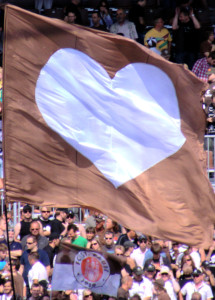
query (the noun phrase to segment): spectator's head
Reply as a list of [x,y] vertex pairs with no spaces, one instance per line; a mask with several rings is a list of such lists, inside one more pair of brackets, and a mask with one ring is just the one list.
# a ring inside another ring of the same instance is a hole
[[94,227],[87,227],[86,230],[86,237],[88,241],[90,241],[95,237],[96,231]]
[[28,258],[30,265],[34,265],[38,260],[39,262],[39,253],[37,252],[30,252],[28,256]]
[[127,235],[131,241],[132,240],[135,239],[137,235],[135,231],[130,229],[126,229]]
[[164,22],[162,18],[160,16],[158,19],[157,17],[154,21],[154,26],[157,31],[161,31],[164,25]]
[[40,234],[40,225],[38,221],[35,220],[31,222],[30,227],[30,231],[33,236],[38,237]]
[[45,220],[48,220],[50,216],[51,212],[51,208],[50,207],[46,207],[45,206],[41,207],[41,210],[40,210],[42,218]]
[[67,223],[69,224],[73,223],[75,219],[75,215],[73,211],[69,211],[67,216],[66,219]]
[[98,27],[100,24],[100,16],[98,11],[94,11],[92,14],[92,20],[93,26]]
[[185,263],[193,268],[193,270],[195,269],[195,265],[193,260],[191,256],[191,255],[186,253],[186,254],[183,255],[181,262],[181,266],[183,269],[183,266]]
[[128,291],[130,288],[131,290],[131,288],[133,284],[133,278],[131,276],[127,275],[123,277],[122,276],[121,282],[121,286],[124,290]]
[[123,245],[125,249],[125,254],[126,256],[130,256],[134,249],[136,245],[130,241],[125,241]]
[[103,1],[100,1],[98,8],[101,13],[105,13],[109,10],[109,6],[107,1],[105,0],[101,0]]
[[198,292],[194,292],[191,297],[191,300],[202,300],[202,295]]
[[133,273],[133,277],[135,281],[140,282],[143,280],[143,269],[139,266],[135,267],[132,271]]
[[80,4],[80,0],[71,0],[72,3],[78,6]]
[[6,259],[8,248],[5,244],[1,243],[3,244],[0,244],[0,261],[4,261]]
[[67,237],[71,239],[71,240],[75,240],[77,237],[78,227],[74,224],[72,223],[71,225],[70,223],[67,229]]
[[13,292],[12,283],[10,279],[6,279],[5,283],[4,284],[4,294],[6,294],[8,296],[12,296],[13,294]]
[[87,289],[86,288],[83,292],[83,300],[93,300],[93,294],[91,290]]
[[209,57],[208,55],[207,61],[210,65],[215,67],[215,51],[211,51],[213,52],[210,52]]
[[153,264],[149,264],[145,269],[145,277],[146,277],[150,280],[152,281],[156,273],[156,269],[154,265]]
[[31,236],[28,236],[26,241],[27,249],[31,251],[35,250],[36,248],[37,250],[37,240],[35,236],[33,235],[29,235]]
[[76,15],[75,12],[71,11],[68,11],[66,17],[65,15],[64,21],[68,23],[69,24],[75,24],[76,19]]
[[95,216],[96,226],[96,230],[98,231],[103,229],[104,227],[105,219],[103,215],[99,214],[100,215]]
[[141,251],[145,251],[147,244],[147,237],[144,235],[140,235],[138,238],[138,242],[137,243],[139,246],[141,250]]
[[96,237],[93,239],[92,239],[90,248],[96,251],[100,251],[101,249],[101,244],[98,238]]
[[153,260],[158,260],[160,257],[160,253],[162,249],[162,248],[159,243],[153,243],[151,249],[151,250],[153,254]]
[[58,208],[56,212],[55,217],[61,221],[65,221],[68,214],[68,209],[64,208]]
[[155,295],[159,295],[161,292],[165,291],[164,285],[165,285],[164,281],[161,277],[160,279],[156,279],[154,282],[154,293]]
[[125,250],[124,246],[120,245],[116,245],[114,250],[114,254],[118,256],[123,256],[125,252]]
[[49,237],[49,244],[51,244],[55,247],[59,246],[60,241],[60,237],[59,234],[55,233],[51,233]]
[[189,15],[189,11],[185,8],[181,8],[179,15],[179,19],[181,23],[185,23],[189,22],[190,18]]
[[32,284],[31,291],[30,289],[33,299],[40,299],[41,293],[41,289],[39,284]]
[[145,0],[140,0],[136,2],[138,3],[137,4],[142,7],[144,7],[146,4]]
[[214,40],[214,32],[212,31],[207,31],[206,34],[206,40],[210,41],[208,42],[213,42]]
[[120,24],[123,24],[125,22],[126,18],[126,13],[124,9],[123,8],[119,8],[116,13],[117,22]]
[[194,285],[198,285],[202,282],[203,282],[204,275],[202,270],[200,269],[194,269],[193,273],[192,274],[194,283],[196,284]]
[[26,221],[28,221],[32,219],[32,208],[31,206],[27,204],[27,206],[26,204],[23,208],[23,219]]
[[117,222],[112,220],[113,219],[108,218],[106,221],[105,226],[106,230],[111,231],[115,233],[118,233],[119,231],[119,226]]
[[161,277],[162,278],[164,282],[168,281],[170,277],[170,271],[169,267],[165,266],[162,266],[160,271]]
[[9,243],[12,243],[14,240],[14,229],[11,227],[9,227],[8,232],[9,239]]
[[114,243],[114,238],[113,240],[114,236],[113,232],[109,231],[108,230],[105,234],[105,238],[104,236],[105,241],[105,245],[108,246],[112,246]]
[[[134,294],[131,298],[130,296],[130,300],[141,300],[141,298],[138,294]],[[140,0],[139,2],[141,2]]]

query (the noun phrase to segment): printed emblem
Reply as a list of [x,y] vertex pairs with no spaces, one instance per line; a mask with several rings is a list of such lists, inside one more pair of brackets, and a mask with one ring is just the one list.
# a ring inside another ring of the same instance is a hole
[[85,251],[81,251],[75,256],[74,265],[74,275],[76,279],[80,284],[89,289],[103,286],[107,280],[110,274],[110,269],[108,264],[106,260],[102,255],[98,253]]

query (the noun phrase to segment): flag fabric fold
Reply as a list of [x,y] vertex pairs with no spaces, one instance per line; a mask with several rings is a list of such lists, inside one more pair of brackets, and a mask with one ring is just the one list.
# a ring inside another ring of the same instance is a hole
[[168,62],[136,42],[119,36],[65,23],[61,21],[40,16],[7,4],[5,11],[4,75],[3,80],[4,183],[7,202],[20,201],[35,205],[45,205],[70,207],[74,205],[95,208],[127,227],[150,235],[194,245],[209,245],[212,239],[215,206],[213,190],[207,178],[204,166],[205,160],[203,145],[205,118],[201,105],[200,94],[204,84],[182,66]]

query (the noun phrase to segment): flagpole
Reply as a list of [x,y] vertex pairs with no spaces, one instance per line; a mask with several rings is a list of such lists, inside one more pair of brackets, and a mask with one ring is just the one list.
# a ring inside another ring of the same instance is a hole
[[12,268],[11,258],[11,254],[9,242],[9,236],[8,223],[7,212],[7,208],[6,204],[4,200],[4,191],[3,193],[4,209],[5,218],[6,222],[6,229],[7,243],[9,258],[10,267],[11,279],[12,286],[14,297],[14,299],[16,299],[16,295],[15,290],[14,280]]

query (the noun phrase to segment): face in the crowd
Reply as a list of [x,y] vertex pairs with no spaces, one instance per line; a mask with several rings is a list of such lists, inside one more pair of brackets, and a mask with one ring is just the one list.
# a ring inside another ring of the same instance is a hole
[[193,276],[193,280],[196,285],[197,285],[203,281],[203,274],[194,274]]
[[108,247],[109,246],[113,245],[113,235],[111,234],[105,234],[105,243]]
[[143,239],[139,241],[138,240],[138,244],[141,250],[144,251],[145,251],[147,243],[147,240]]
[[86,232],[86,237],[88,241],[90,241],[95,237],[95,233],[91,232]]
[[35,236],[39,236],[39,233],[40,227],[38,222],[35,222],[31,224],[30,229],[31,234]]
[[32,211],[29,209],[23,209],[23,216],[24,220],[30,220],[32,217]]
[[10,281],[9,281],[5,283],[4,286],[4,293],[6,294],[10,294],[12,291],[12,285]]
[[119,24],[123,23],[124,22],[126,18],[126,14],[123,9],[118,9],[116,15],[117,20]]
[[46,207],[43,207],[41,210],[41,215],[44,220],[48,220],[50,216],[51,211]]
[[190,255],[186,255],[184,260],[186,264],[187,263],[188,265],[192,265],[192,259]]
[[63,220],[64,221],[65,221],[67,217],[67,213],[63,211],[61,211],[60,214]]
[[91,291],[90,290],[86,290],[88,291],[85,291],[84,300],[92,300],[93,299],[93,295]]
[[134,230],[130,230],[129,232],[129,236],[131,239],[135,239],[136,237],[136,232]]
[[66,222],[69,224],[72,224],[74,221],[74,217],[72,215],[68,214],[66,218]]
[[40,296],[41,291],[40,286],[33,286],[31,289],[31,291],[32,297],[37,298]]
[[146,271],[145,274],[145,278],[146,276],[149,280],[153,280],[154,276],[156,272],[154,271]]
[[34,238],[29,237],[26,242],[27,248],[28,250],[32,250],[37,244],[37,242],[32,239]]
[[124,254],[122,250],[117,248],[115,248],[115,253],[114,251],[115,255],[119,256],[123,256]]
[[70,229],[67,234],[67,237],[71,239],[72,240],[74,240],[76,237],[76,231],[75,233],[73,229]]
[[179,20],[183,23],[187,23],[189,20],[189,16],[185,15],[182,11],[179,15]]
[[91,247],[92,249],[97,251],[100,250],[100,246],[97,240],[95,239],[94,238],[91,242]]
[[161,277],[164,281],[165,282],[169,280],[169,273],[163,273],[162,272]]
[[162,18],[160,18],[156,20],[155,26],[157,30],[161,30],[163,28],[164,24],[164,22]]
[[14,231],[12,230],[11,229],[8,233],[9,239],[9,243],[13,242],[14,240]]
[[93,13],[92,16],[92,22],[94,26],[98,26],[100,23],[100,18],[97,13]]
[[111,230],[113,228],[113,224],[111,219],[109,217],[106,221],[106,226],[105,226],[107,230]]
[[208,40],[212,42],[214,41],[214,34],[212,32],[209,36]]
[[4,261],[7,255],[7,251],[0,251],[0,258],[1,262],[3,259]]
[[74,24],[76,19],[76,17],[75,13],[71,12],[69,12],[67,16],[68,17],[67,20],[69,21],[66,21],[70,24]]

